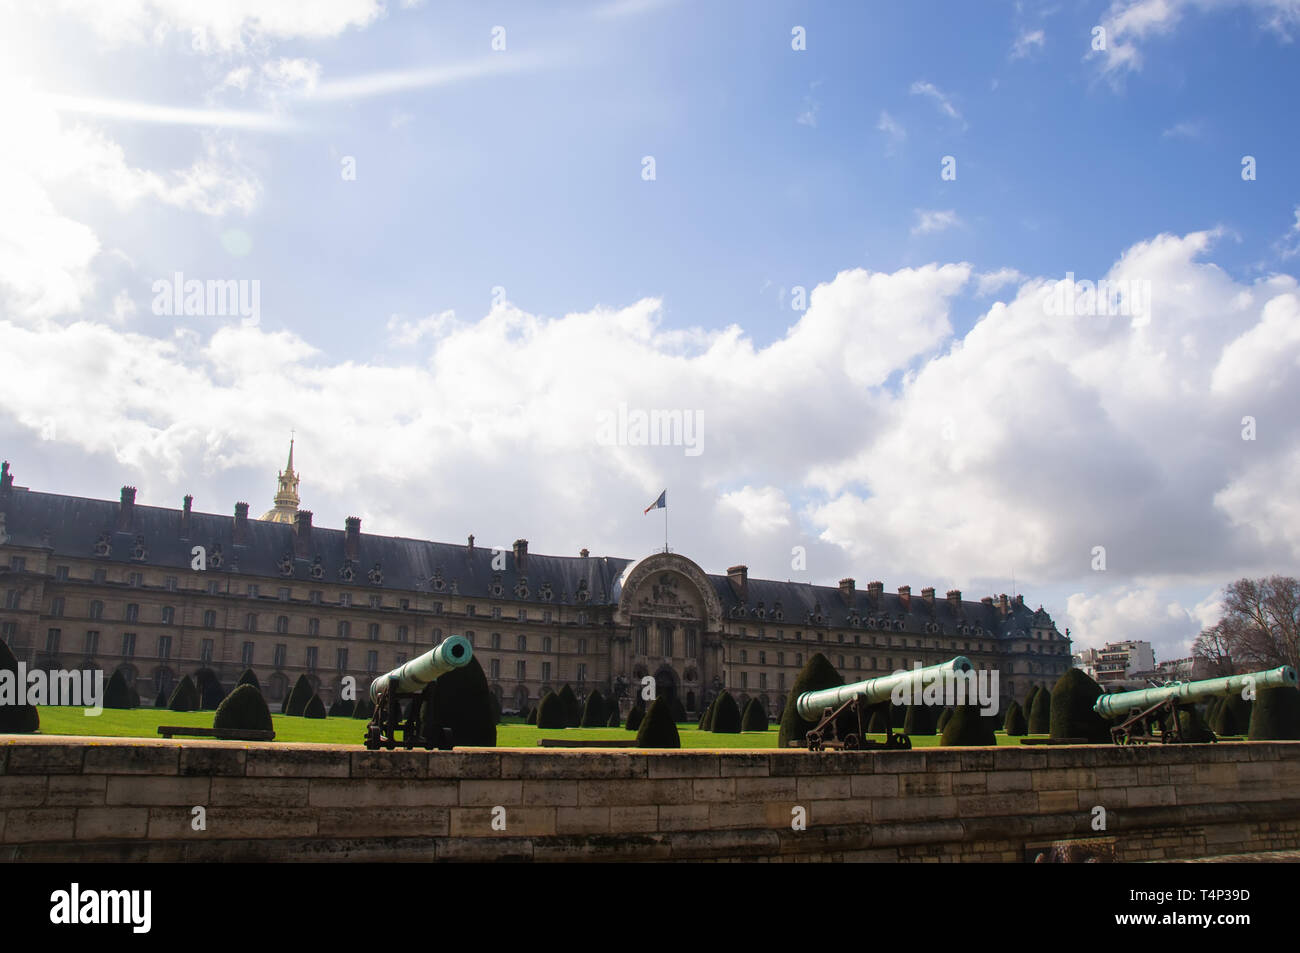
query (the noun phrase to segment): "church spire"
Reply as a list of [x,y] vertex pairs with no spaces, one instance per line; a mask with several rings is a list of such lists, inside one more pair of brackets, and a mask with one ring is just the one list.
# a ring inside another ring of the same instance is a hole
[[293,524],[296,520],[296,516],[300,501],[298,490],[300,479],[293,466],[294,438],[291,432],[291,439],[286,469],[278,474],[277,489],[274,499],[274,507],[262,516],[261,520]]
[[293,433],[291,430],[291,440],[287,466],[285,472],[291,476],[293,473],[293,458],[294,440]]

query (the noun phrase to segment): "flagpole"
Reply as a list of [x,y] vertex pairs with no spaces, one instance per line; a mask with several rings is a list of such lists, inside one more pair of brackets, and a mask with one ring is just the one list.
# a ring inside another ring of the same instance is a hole
[[668,554],[668,520],[666,498],[665,500],[664,510],[665,536],[665,547],[664,552]]

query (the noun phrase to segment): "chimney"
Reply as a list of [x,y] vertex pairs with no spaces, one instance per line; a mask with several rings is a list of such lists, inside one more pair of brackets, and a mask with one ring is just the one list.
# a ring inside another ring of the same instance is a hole
[[737,599],[742,603],[747,602],[747,566],[743,565],[728,567],[727,574],[729,583]]
[[921,595],[924,602],[932,609],[933,609],[935,601],[935,589],[932,587],[927,587],[922,589]]
[[183,511],[181,516],[180,537],[188,539],[191,531],[191,524],[193,496],[188,494],[183,497]]
[[588,558],[589,552],[587,548],[582,548],[580,551],[580,557],[584,559]]
[[12,490],[13,484],[13,477],[10,471],[8,461],[3,461],[0,465],[0,493],[6,493]]
[[867,589],[869,601],[873,608],[879,608],[883,595],[883,582],[879,581],[873,581],[868,583]]
[[910,612],[911,596],[910,586],[899,586],[898,593],[901,605],[904,612]]
[[468,552],[472,555],[474,551],[474,535],[470,534],[468,537]]
[[946,594],[951,610],[954,615],[959,615],[961,611],[961,590],[948,590]]
[[1002,616],[1006,616],[1009,612],[1008,594],[1002,593],[999,600],[999,609]]
[[516,566],[516,571],[521,573],[526,572],[527,560],[527,553],[528,541],[524,539],[518,539],[514,542],[513,549]]
[[248,540],[248,514],[249,504],[245,502],[236,502],[235,507],[234,527],[233,544],[238,545],[246,545]]
[[347,517],[345,521],[345,558],[355,561],[359,559],[359,543],[361,519],[356,517]]
[[1014,601],[1017,607],[1024,607],[1024,599],[1023,594],[1015,594]]
[[299,510],[296,514],[294,548],[295,556],[302,558],[310,558],[314,555],[312,544],[312,512],[307,510]]
[[992,596],[989,596],[981,598],[981,602],[986,608],[992,609],[994,601]]
[[839,588],[841,597],[846,606],[852,607],[854,603],[855,587],[855,580],[852,578],[844,578],[839,581]]
[[136,487],[124,486],[121,489],[121,498],[117,526],[117,530],[128,530],[132,524],[136,493]]

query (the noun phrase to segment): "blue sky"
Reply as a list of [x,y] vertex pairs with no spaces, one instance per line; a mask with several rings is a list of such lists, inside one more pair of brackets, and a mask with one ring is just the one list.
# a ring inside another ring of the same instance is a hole
[[[713,572],[745,560],[756,573],[792,579],[791,547],[809,549],[808,579],[965,587],[973,597],[1016,580],[1086,644],[1147,633],[1168,658],[1216,614],[1216,592],[1235,576],[1286,570],[1300,553],[1300,514],[1271,490],[1295,485],[1300,433],[1287,411],[1297,396],[1297,46],[1300,0],[1128,0],[1043,3],[745,3],[636,0],[534,4],[139,2],[110,6],[69,0],[44,6],[1,5],[0,93],[0,336],[11,356],[0,382],[0,448],[31,487],[105,497],[131,481],[146,501],[171,506],[187,491],[219,513],[241,498],[266,507],[290,428],[298,431],[304,501],[327,526],[359,513],[370,530],[443,539],[529,536],[536,551],[639,554],[659,533],[639,511],[666,484],[679,528],[674,545]],[[1065,274],[1150,282],[1155,303],[1150,328],[1109,317],[1046,324],[1037,297]],[[620,404],[700,413],[708,451],[593,444],[592,417]],[[152,285],[178,273],[197,279],[259,282],[260,321],[151,314]],[[1094,544],[1115,552],[1106,576],[1089,568]],[[1239,439],[1245,414],[1260,420],[1259,440]],[[942,157],[955,158],[956,179],[940,179]],[[1242,180],[1242,157],[1255,157],[1257,178]],[[807,289],[808,309],[791,307],[794,287]]]

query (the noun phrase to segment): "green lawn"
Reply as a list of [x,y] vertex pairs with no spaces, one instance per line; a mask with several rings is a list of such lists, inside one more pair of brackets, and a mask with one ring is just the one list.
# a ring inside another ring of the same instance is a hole
[[[158,738],[157,726],[161,724],[211,727],[213,715],[211,711],[181,713],[151,708],[131,710],[104,710],[99,716],[87,717],[81,708],[40,707],[41,734]],[[365,720],[346,718],[308,719],[272,714],[277,741],[361,745]],[[581,728],[540,730],[511,717],[498,726],[497,742],[500,747],[536,747],[540,738],[563,738],[583,740],[621,740],[633,745],[635,734],[621,728]],[[678,725],[683,748],[776,748],[778,733],[775,725],[767,732],[749,732],[729,735],[700,731],[691,722]],[[938,735],[922,735],[911,738],[915,748],[938,746]],[[997,744],[1019,744],[1019,738],[1008,738],[999,731]],[[873,739],[883,740],[883,736],[874,734]]]

